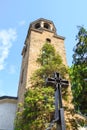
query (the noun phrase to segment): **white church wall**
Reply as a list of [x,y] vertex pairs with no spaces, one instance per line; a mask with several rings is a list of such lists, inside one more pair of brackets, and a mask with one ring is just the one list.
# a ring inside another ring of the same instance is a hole
[[0,100],[0,130],[14,130],[14,121],[16,113],[16,111],[17,105],[15,100],[15,102],[10,99],[8,100],[3,99],[5,100],[1,99],[3,100]]
[[87,127],[79,127],[78,130],[87,130]]

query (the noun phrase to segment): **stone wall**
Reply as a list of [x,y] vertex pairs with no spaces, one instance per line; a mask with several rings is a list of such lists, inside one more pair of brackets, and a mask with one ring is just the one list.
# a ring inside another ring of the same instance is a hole
[[[50,44],[54,45],[54,46],[56,50],[60,55],[62,58],[63,62],[65,65],[66,66],[67,66],[66,55],[64,43],[64,38],[61,37],[54,34],[54,32],[46,31],[48,30],[43,30],[42,32],[34,29],[31,29],[28,35],[27,36],[24,48],[23,47],[22,56],[23,56],[21,69],[20,78],[19,86],[18,95],[19,99],[18,97],[18,102],[23,102],[24,94],[26,89],[31,87],[31,82],[30,77],[31,79],[32,74],[35,70],[39,68],[39,66],[36,61],[40,53],[40,51],[44,43],[46,43],[46,40],[47,38],[51,40]],[[25,50],[27,51],[24,51],[25,45],[27,49]],[[23,78],[23,82],[21,82],[22,78]],[[23,77],[22,76],[23,74]]]

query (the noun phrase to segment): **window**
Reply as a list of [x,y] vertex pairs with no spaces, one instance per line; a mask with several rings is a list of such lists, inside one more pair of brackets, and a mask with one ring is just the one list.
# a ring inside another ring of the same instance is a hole
[[23,57],[25,57],[27,49],[27,45],[25,45],[24,48]]
[[21,85],[23,82],[24,72],[24,68],[22,71],[21,78]]
[[40,23],[36,23],[38,24],[35,24],[35,29],[39,29],[40,27]]
[[47,38],[46,37],[46,42],[51,43],[51,39]]
[[50,27],[48,23],[44,23],[44,28],[49,29]]

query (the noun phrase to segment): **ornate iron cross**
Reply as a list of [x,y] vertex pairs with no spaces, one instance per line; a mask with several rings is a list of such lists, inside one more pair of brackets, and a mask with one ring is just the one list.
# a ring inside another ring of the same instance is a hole
[[55,111],[54,122],[56,122],[59,126],[57,130],[65,130],[64,114],[64,112],[62,104],[62,98],[61,87],[66,87],[70,84],[69,83],[67,80],[63,79],[62,78],[58,72],[55,72],[53,77],[47,78],[46,80],[46,84],[50,86],[53,86],[55,90]]

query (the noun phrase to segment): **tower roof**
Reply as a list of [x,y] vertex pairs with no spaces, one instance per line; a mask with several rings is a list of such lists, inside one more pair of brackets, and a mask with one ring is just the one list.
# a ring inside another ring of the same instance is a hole
[[56,33],[56,29],[54,23],[51,21],[43,18],[39,18],[41,19],[38,19],[34,21],[30,24],[30,28],[36,29],[39,30],[44,30],[42,29]]

